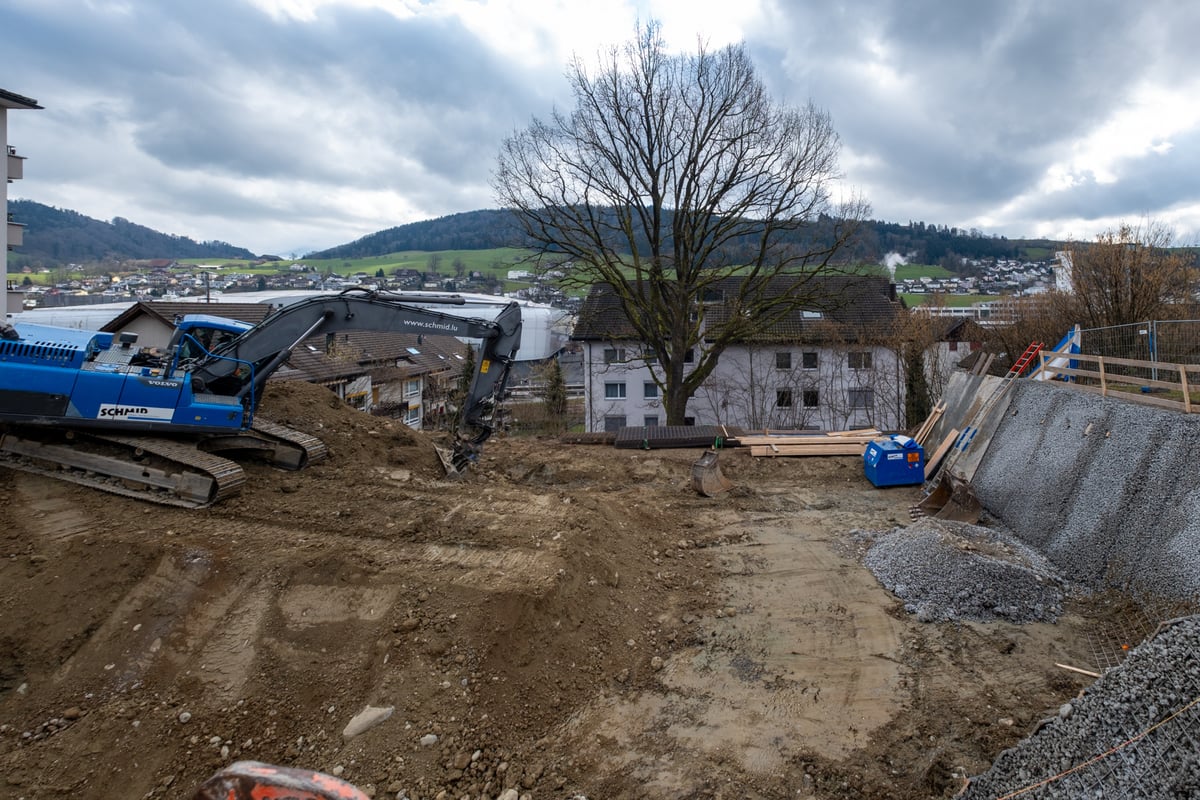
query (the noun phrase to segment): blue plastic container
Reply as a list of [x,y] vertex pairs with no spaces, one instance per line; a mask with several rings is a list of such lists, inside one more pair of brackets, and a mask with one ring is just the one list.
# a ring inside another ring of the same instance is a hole
[[864,453],[864,473],[874,486],[879,487],[920,484],[924,482],[925,457],[923,447],[910,437],[899,435],[893,435],[886,439],[876,440],[869,443]]

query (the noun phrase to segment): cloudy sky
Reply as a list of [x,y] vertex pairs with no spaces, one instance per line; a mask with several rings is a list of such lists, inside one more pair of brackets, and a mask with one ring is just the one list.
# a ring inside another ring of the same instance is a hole
[[573,54],[591,61],[600,49],[630,39],[638,20],[658,19],[671,47],[692,51],[699,35],[712,46],[745,41],[774,99],[799,106],[810,100],[830,112],[841,139],[846,187],[866,195],[876,219],[938,223],[1005,235],[1086,239],[1121,222],[1151,219],[1173,226],[1178,244],[1200,243],[1200,4],[1170,0],[925,0],[737,0],[67,0],[0,0],[0,88],[36,99],[46,110],[10,112],[8,140],[29,160],[9,194],[108,220],[118,216],[170,233],[286,255],[339,244],[394,225],[498,205],[488,184],[501,140],[534,118],[573,104],[562,75]]

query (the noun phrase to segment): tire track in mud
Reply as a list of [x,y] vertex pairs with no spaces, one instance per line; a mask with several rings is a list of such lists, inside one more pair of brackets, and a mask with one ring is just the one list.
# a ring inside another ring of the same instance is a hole
[[[562,560],[553,541],[540,548],[497,548],[471,544],[398,543],[393,539],[324,533],[310,543],[303,533],[281,524],[211,520],[203,533],[212,549],[182,546],[191,537],[181,524],[179,546],[163,553],[150,573],[128,589],[78,651],[55,674],[56,683],[81,679],[119,693],[153,678],[157,684],[170,684],[185,674],[205,685],[207,701],[220,704],[239,698],[254,679],[260,658],[272,655],[306,661],[315,655],[304,631],[321,626],[348,626],[349,638],[371,640],[388,624],[405,584],[416,574],[437,573],[446,583],[491,593],[536,592],[553,582]],[[370,563],[373,574],[370,587],[294,581],[295,575],[312,573],[306,565],[325,554],[342,561]],[[357,662],[357,656],[348,650],[342,656]],[[239,571],[250,577],[234,578]]]
[[[668,752],[676,763],[694,759],[697,765],[730,759],[748,773],[766,776],[779,773],[790,758],[809,754],[837,760],[866,745],[871,734],[902,710],[906,697],[896,656],[901,649],[902,624],[887,614],[891,599],[868,571],[838,550],[834,523],[798,506],[793,514],[765,513],[720,529],[726,543],[710,550],[725,574],[713,618],[701,619],[695,637],[705,643],[673,655],[659,675],[667,699],[657,708],[634,699],[592,709],[579,725],[580,730],[636,729],[666,731],[652,751]],[[653,763],[612,765],[614,772],[657,774]],[[603,764],[609,759],[599,750],[591,755]]]
[[19,501],[13,505],[27,507],[28,511],[15,518],[23,523],[33,537],[43,542],[60,543],[92,533],[95,526],[95,520],[76,506],[68,495],[69,487],[52,480],[39,478],[15,471],[9,471],[13,478],[12,485],[19,495]]

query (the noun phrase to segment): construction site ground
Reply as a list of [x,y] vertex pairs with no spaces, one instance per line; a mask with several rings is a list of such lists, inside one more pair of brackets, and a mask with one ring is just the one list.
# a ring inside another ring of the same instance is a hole
[[[921,487],[874,488],[857,457],[752,458],[742,449],[725,450],[719,464],[736,488],[713,499],[695,494],[688,475],[698,450],[632,450],[561,444],[556,438],[496,436],[464,481],[445,480],[429,435],[351,410],[319,386],[272,386],[262,413],[279,422],[320,436],[331,448],[329,461],[297,473],[253,464],[240,497],[198,512],[157,506],[0,469],[0,798],[186,798],[207,776],[234,761],[250,759],[331,771],[378,798],[496,798],[510,788],[534,798],[922,798],[950,796],[1092,681],[1055,663],[1097,669],[1094,631],[1109,629],[1129,612],[1120,601],[1072,601],[1057,624],[921,623],[861,565],[861,534],[906,524]],[[368,706],[395,711],[357,736],[343,736],[348,723]]]

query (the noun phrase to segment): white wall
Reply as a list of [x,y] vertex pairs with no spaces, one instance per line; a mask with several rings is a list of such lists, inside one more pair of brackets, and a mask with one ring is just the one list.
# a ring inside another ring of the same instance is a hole
[[[773,345],[758,348],[736,347],[727,350],[708,379],[689,401],[687,413],[697,425],[722,424],[750,429],[773,428],[806,428],[832,430],[867,427],[895,430],[904,425],[903,371],[895,354],[886,348],[861,345],[818,347],[806,345]],[[667,423],[661,397],[645,398],[645,383],[652,382],[651,367],[642,360],[640,345],[584,342],[585,426],[588,431],[605,431],[606,417],[613,426],[622,415],[626,426],[647,425],[646,417],[655,417],[659,425]],[[851,368],[849,353],[869,353],[870,369]],[[625,349],[626,361],[606,364],[605,350]],[[852,398],[862,398],[861,390],[869,390],[873,402],[866,408],[853,408]],[[816,369],[804,369],[804,352],[816,353]],[[785,369],[777,368],[777,353],[787,353],[791,364]],[[805,391],[816,391],[816,407],[805,407]],[[612,397],[607,385],[624,385],[624,397]],[[791,406],[780,406],[779,392],[790,394]]]

